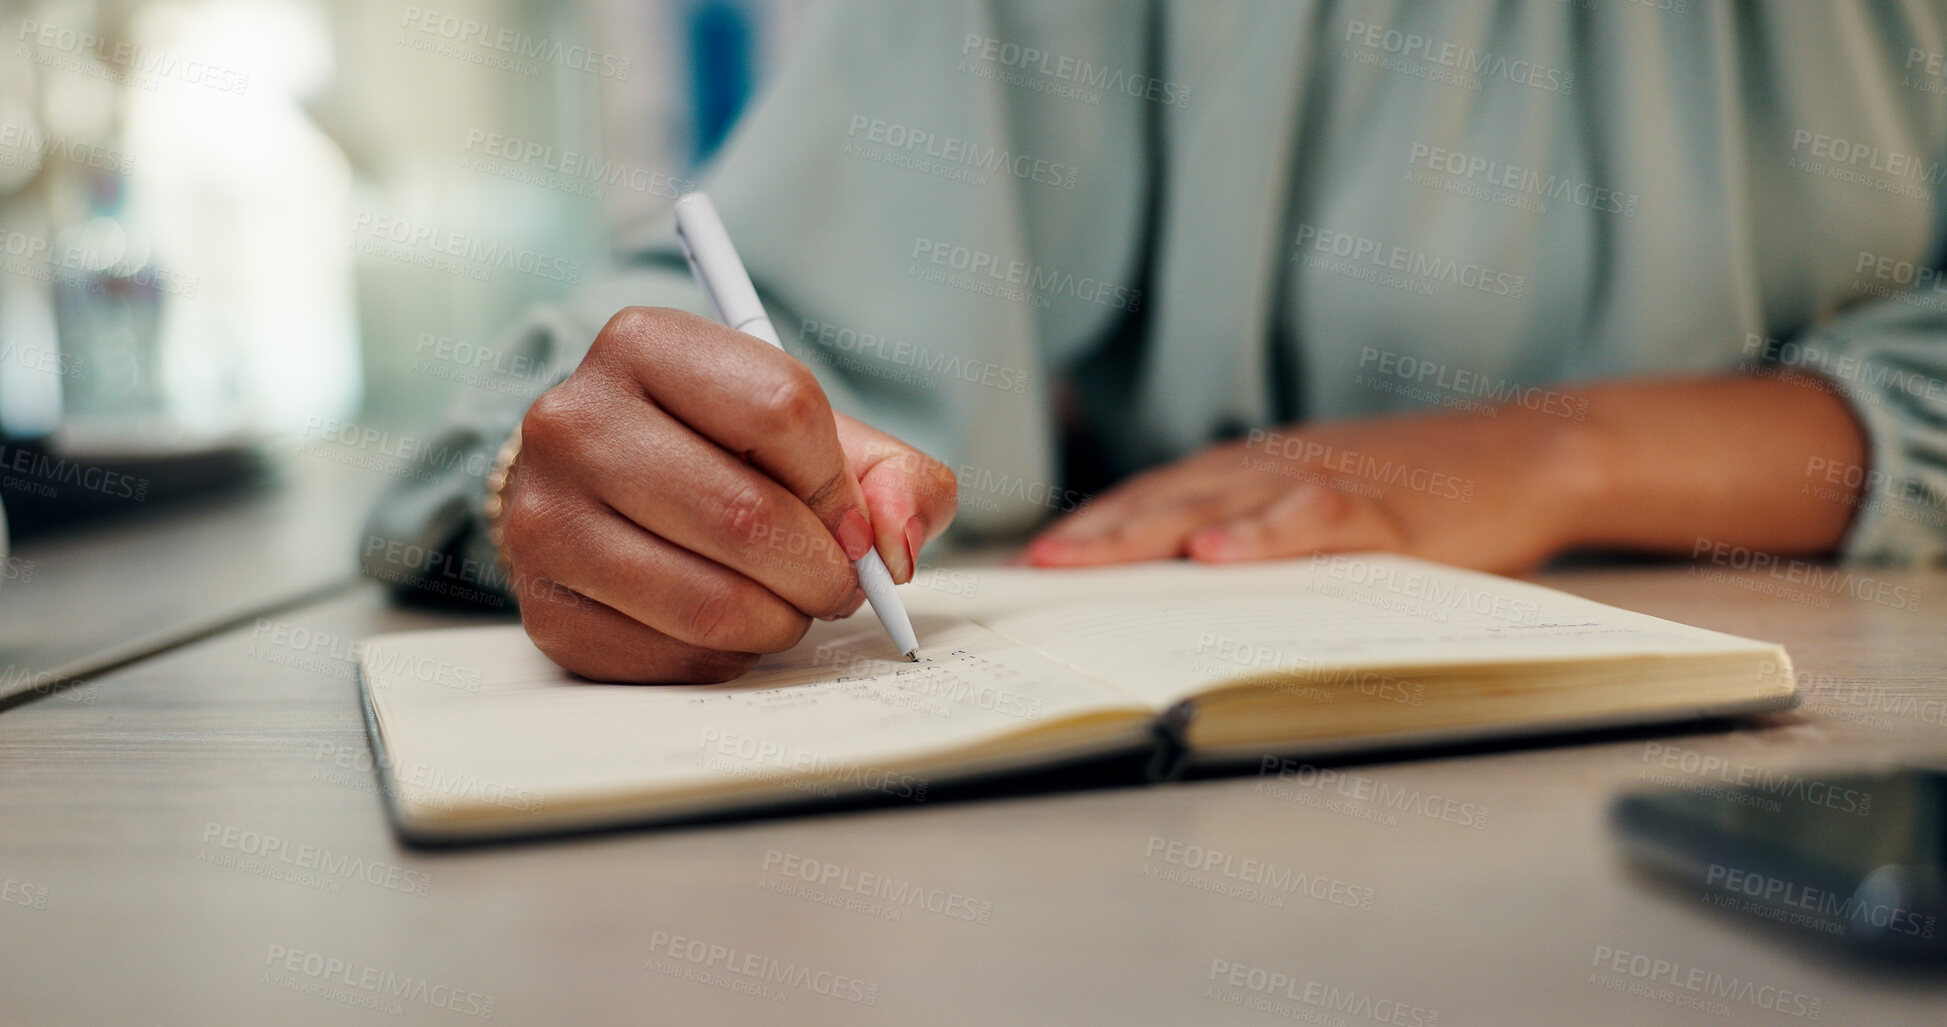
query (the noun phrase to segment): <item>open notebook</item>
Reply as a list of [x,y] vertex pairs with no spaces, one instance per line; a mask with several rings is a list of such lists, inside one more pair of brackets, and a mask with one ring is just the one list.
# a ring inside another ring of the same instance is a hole
[[1078,571],[995,569],[937,571],[902,589],[923,645],[918,666],[901,659],[869,610],[837,623],[816,622],[801,643],[729,685],[639,686],[587,682],[562,672],[532,646],[518,625],[402,633],[369,639],[359,660],[368,720],[396,826],[415,841],[461,840],[663,820],[871,793],[917,802],[942,783],[1117,754],[1151,754],[1152,773],[1166,777],[1185,766],[1329,754],[1756,712],[1794,704],[1794,677],[1782,648],[1629,612],[1535,585],[1394,556],[1354,555],[1222,568],[1175,562]]

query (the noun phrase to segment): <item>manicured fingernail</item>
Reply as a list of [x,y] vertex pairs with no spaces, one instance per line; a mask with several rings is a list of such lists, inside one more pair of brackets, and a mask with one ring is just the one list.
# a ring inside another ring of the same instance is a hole
[[904,531],[904,535],[908,551],[909,561],[909,568],[908,579],[917,568],[917,555],[925,541],[925,530],[919,519],[915,516],[907,522]]
[[1043,535],[1032,540],[1027,548],[1026,555],[1029,560],[1046,560],[1056,558],[1061,552],[1074,548],[1070,539],[1057,535]]
[[849,509],[841,518],[835,535],[849,559],[857,560],[872,548],[872,536],[869,523],[857,509]]
[[1235,536],[1229,531],[1223,528],[1211,528],[1200,532],[1191,538],[1188,548],[1193,557],[1205,559],[1223,559],[1230,556],[1236,544]]

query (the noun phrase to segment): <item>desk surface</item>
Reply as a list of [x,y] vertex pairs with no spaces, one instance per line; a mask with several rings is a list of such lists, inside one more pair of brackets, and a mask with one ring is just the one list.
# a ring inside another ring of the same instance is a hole
[[69,682],[63,701],[88,702],[97,673],[269,609],[348,584],[358,575],[356,556],[362,513],[383,486],[385,478],[322,459],[282,460],[275,475],[247,486],[170,502],[155,510],[135,509],[58,534],[28,540],[11,554],[0,590],[0,705]]
[[[1603,822],[1608,799],[1648,775],[1687,776],[1646,757],[1658,745],[1754,767],[1819,771],[1864,760],[1937,755],[1947,748],[1947,636],[1939,612],[1947,575],[1895,577],[1924,598],[1914,611],[1823,590],[1763,595],[1776,582],[1661,569],[1551,575],[1546,583],[1647,612],[1789,644],[1809,687],[1809,708],[1744,729],[1341,767],[1350,788],[1280,788],[1246,777],[621,833],[474,850],[418,851],[395,842],[377,797],[349,659],[354,641],[374,631],[466,622],[466,617],[395,608],[368,587],[147,659],[100,678],[85,702],[47,697],[0,714],[0,989],[9,1023],[470,1023],[671,1023],[1269,1023],[1281,1019],[1344,1024],[1783,1023],[1802,1019],[1764,1005],[1817,1002],[1820,1023],[1938,1024],[1944,985],[1862,976],[1756,922],[1623,874]],[[1308,876],[1278,904],[1220,889],[1235,882],[1151,854],[1176,842]],[[1611,949],[1752,983],[1744,997],[1710,998],[1595,966]],[[1359,793],[1380,786],[1467,804],[1486,814],[1477,828],[1382,806]],[[1295,978],[1283,1015],[1245,1006],[1271,973]],[[1212,967],[1245,966],[1239,987]],[[1701,996],[1721,1011],[1674,1004]]]

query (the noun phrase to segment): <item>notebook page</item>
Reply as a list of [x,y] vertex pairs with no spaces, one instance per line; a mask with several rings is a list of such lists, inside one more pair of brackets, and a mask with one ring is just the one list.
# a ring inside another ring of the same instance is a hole
[[886,765],[1013,733],[1086,711],[1141,709],[1123,694],[1028,651],[977,625],[931,617],[915,618],[926,644],[926,662],[915,665],[894,654],[882,628],[868,614],[837,623],[816,623],[803,642],[729,685],[635,686],[581,681],[559,669],[533,646],[519,625],[395,634],[368,641],[360,660],[387,747],[395,789],[407,805],[435,811],[489,805],[520,813],[596,798],[746,782],[786,782],[808,773],[836,777],[842,784],[924,796],[925,780],[889,772]]
[[[970,572],[966,594],[927,600],[934,608],[953,608],[1037,651],[1111,682],[1155,705],[1166,705],[1227,681],[1249,676],[1344,669],[1742,651],[1783,656],[1778,647],[1607,606],[1540,586],[1398,556],[1361,554],[1232,567],[1214,567],[1174,562],[1095,570],[1082,575],[1005,568]],[[1385,687],[1385,681],[1357,678],[1357,687]]]

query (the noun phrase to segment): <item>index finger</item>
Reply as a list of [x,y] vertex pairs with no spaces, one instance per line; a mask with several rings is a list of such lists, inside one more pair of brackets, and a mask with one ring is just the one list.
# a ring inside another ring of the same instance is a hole
[[647,399],[716,445],[750,462],[801,500],[833,534],[850,559],[856,560],[872,547],[870,516],[859,484],[840,445],[830,404],[810,369],[786,353],[757,338],[682,311],[628,308],[615,315],[601,332],[587,359],[610,363],[639,385]]

